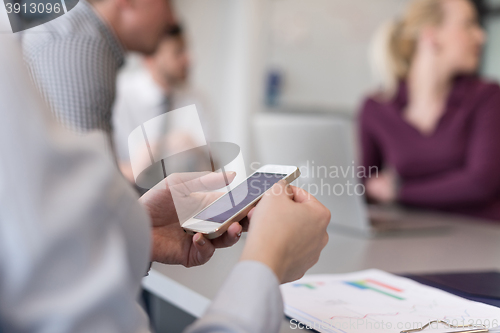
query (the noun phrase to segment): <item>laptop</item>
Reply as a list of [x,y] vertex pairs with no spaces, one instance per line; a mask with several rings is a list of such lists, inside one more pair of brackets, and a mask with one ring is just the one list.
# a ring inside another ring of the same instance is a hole
[[299,166],[302,176],[293,184],[306,190],[320,200],[332,213],[330,228],[345,232],[369,236],[381,236],[404,233],[412,235],[440,232],[447,230],[450,224],[433,214],[413,212],[393,207],[368,207],[365,200],[364,186],[360,182],[358,176],[370,173],[376,177],[376,170],[364,170],[355,162],[355,123],[348,115],[276,113],[266,113],[256,115],[253,134],[258,161],[263,165],[269,163]]

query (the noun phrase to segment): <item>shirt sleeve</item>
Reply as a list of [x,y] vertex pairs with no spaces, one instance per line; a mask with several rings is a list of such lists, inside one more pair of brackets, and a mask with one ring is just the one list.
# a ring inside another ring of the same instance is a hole
[[477,110],[472,122],[470,139],[467,150],[467,158],[462,168],[429,179],[402,183],[398,199],[403,203],[418,206],[425,206],[430,208],[443,209],[454,207],[458,205],[469,206],[480,204],[485,204],[494,199],[500,188],[500,129],[500,89],[495,86],[495,90],[485,97],[483,102]]
[[148,319],[137,303],[141,280],[147,269],[150,250],[150,223],[147,214],[137,201],[137,196],[121,177],[105,152],[96,148],[105,139],[103,135],[77,136],[61,128],[53,120],[30,80],[17,45],[8,34],[0,34],[0,108],[2,116],[0,124],[0,250],[0,324],[3,332],[52,333],[84,332],[111,333],[126,332],[135,333],[148,331]]
[[284,317],[283,303],[277,277],[266,265],[258,262],[244,261],[237,265],[228,278],[204,316],[187,329],[185,333],[269,333],[278,332]]
[[[84,133],[95,130],[101,130],[108,134],[111,134],[111,112],[116,91],[116,63],[103,41],[86,37],[76,36],[72,38],[58,38],[32,50],[26,46],[25,57],[35,83],[58,120],[67,128],[75,132]],[[37,36],[28,36],[31,40]]]

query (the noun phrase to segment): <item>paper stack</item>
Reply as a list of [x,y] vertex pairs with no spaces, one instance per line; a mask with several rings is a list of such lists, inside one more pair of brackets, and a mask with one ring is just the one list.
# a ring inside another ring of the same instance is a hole
[[[467,300],[432,287],[425,286],[409,279],[397,276],[378,270],[367,270],[355,273],[332,275],[315,275],[305,276],[301,280],[281,286],[285,304],[285,314],[291,318],[290,325],[292,329],[306,326],[319,332],[348,333],[373,333],[377,332],[396,333],[406,330],[418,328],[433,320],[440,319],[455,325],[483,325],[489,329],[500,326],[500,308]],[[451,329],[440,325],[426,331],[431,333],[465,331],[465,329]]]

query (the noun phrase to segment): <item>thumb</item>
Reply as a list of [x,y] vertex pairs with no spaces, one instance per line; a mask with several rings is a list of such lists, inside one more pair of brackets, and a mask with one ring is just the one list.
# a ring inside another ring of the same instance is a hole
[[190,266],[195,266],[202,265],[209,261],[215,252],[215,248],[211,242],[205,238],[202,234],[199,233],[193,236],[192,242],[194,247],[197,251],[191,251],[191,253],[194,257]]
[[294,197],[294,193],[290,186],[286,181],[282,179],[272,187],[270,191],[272,195],[280,197],[281,196],[286,197],[292,201]]

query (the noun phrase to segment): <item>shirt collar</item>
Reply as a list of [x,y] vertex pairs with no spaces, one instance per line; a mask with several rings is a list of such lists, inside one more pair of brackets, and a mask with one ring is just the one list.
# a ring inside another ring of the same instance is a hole
[[108,22],[100,15],[98,13],[86,0],[81,0],[80,2],[83,10],[86,14],[88,18],[92,20],[95,24],[97,28],[102,34],[110,47],[112,52],[116,59],[118,64],[120,67],[124,64],[126,51],[125,49],[119,40],[116,34]]

